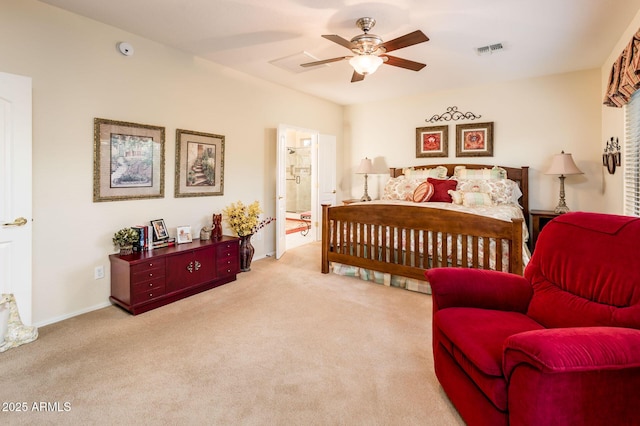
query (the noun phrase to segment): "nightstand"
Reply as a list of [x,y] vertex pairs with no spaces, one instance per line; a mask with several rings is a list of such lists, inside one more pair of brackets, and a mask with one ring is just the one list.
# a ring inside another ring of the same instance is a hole
[[533,252],[535,248],[536,242],[540,232],[546,224],[556,217],[562,213],[555,213],[554,211],[544,210],[530,210],[531,222],[531,233],[530,237],[531,245],[531,251]]

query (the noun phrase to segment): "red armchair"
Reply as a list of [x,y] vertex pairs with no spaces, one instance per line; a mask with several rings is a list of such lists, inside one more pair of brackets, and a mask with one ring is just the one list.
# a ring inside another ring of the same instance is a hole
[[640,424],[640,218],[577,212],[562,215],[547,224],[539,236],[535,251],[523,277],[502,272],[457,268],[432,269],[425,273],[433,293],[433,345],[435,373],[443,388],[468,425],[605,425]]

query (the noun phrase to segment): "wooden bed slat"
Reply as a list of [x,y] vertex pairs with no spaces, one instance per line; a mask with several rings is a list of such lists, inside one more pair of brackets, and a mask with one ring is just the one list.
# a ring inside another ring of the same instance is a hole
[[[329,272],[329,262],[336,262],[424,280],[424,272],[427,268],[456,266],[488,269],[493,259],[496,269],[522,274],[522,219],[514,219],[510,222],[460,212],[408,206],[402,206],[402,213],[398,214],[398,206],[379,204],[330,207],[323,204],[322,272]],[[503,241],[507,241],[510,255],[508,265],[502,265]],[[493,240],[496,246],[495,258],[491,259],[488,248]],[[463,255],[458,257],[458,247]],[[351,241],[352,234],[356,240]]]

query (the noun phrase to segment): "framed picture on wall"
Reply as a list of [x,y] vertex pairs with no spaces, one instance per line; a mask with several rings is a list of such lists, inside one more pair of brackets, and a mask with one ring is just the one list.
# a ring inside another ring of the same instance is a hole
[[164,197],[164,151],[165,127],[94,118],[94,183],[93,202],[126,200]]
[[493,156],[493,122],[487,122],[485,123],[477,123],[456,125],[456,157],[463,157]]
[[424,127],[416,128],[416,158],[427,157],[448,157],[448,126],[431,126],[429,127]]
[[191,197],[223,195],[224,173],[224,149],[225,137],[220,135],[177,129],[176,136],[175,197]]

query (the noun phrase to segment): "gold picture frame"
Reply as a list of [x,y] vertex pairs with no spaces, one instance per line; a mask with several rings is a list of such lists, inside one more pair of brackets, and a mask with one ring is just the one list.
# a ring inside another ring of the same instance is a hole
[[213,196],[224,195],[224,151],[225,137],[221,135],[177,129],[176,134],[175,198],[186,197]]
[[430,126],[416,128],[416,158],[437,157],[448,157],[448,126]]
[[484,123],[477,123],[456,125],[456,157],[464,157],[493,156],[493,122],[486,122]]
[[164,197],[164,168],[165,156],[164,152],[165,128],[161,127],[99,118],[94,118],[94,179],[93,202],[133,200]]

